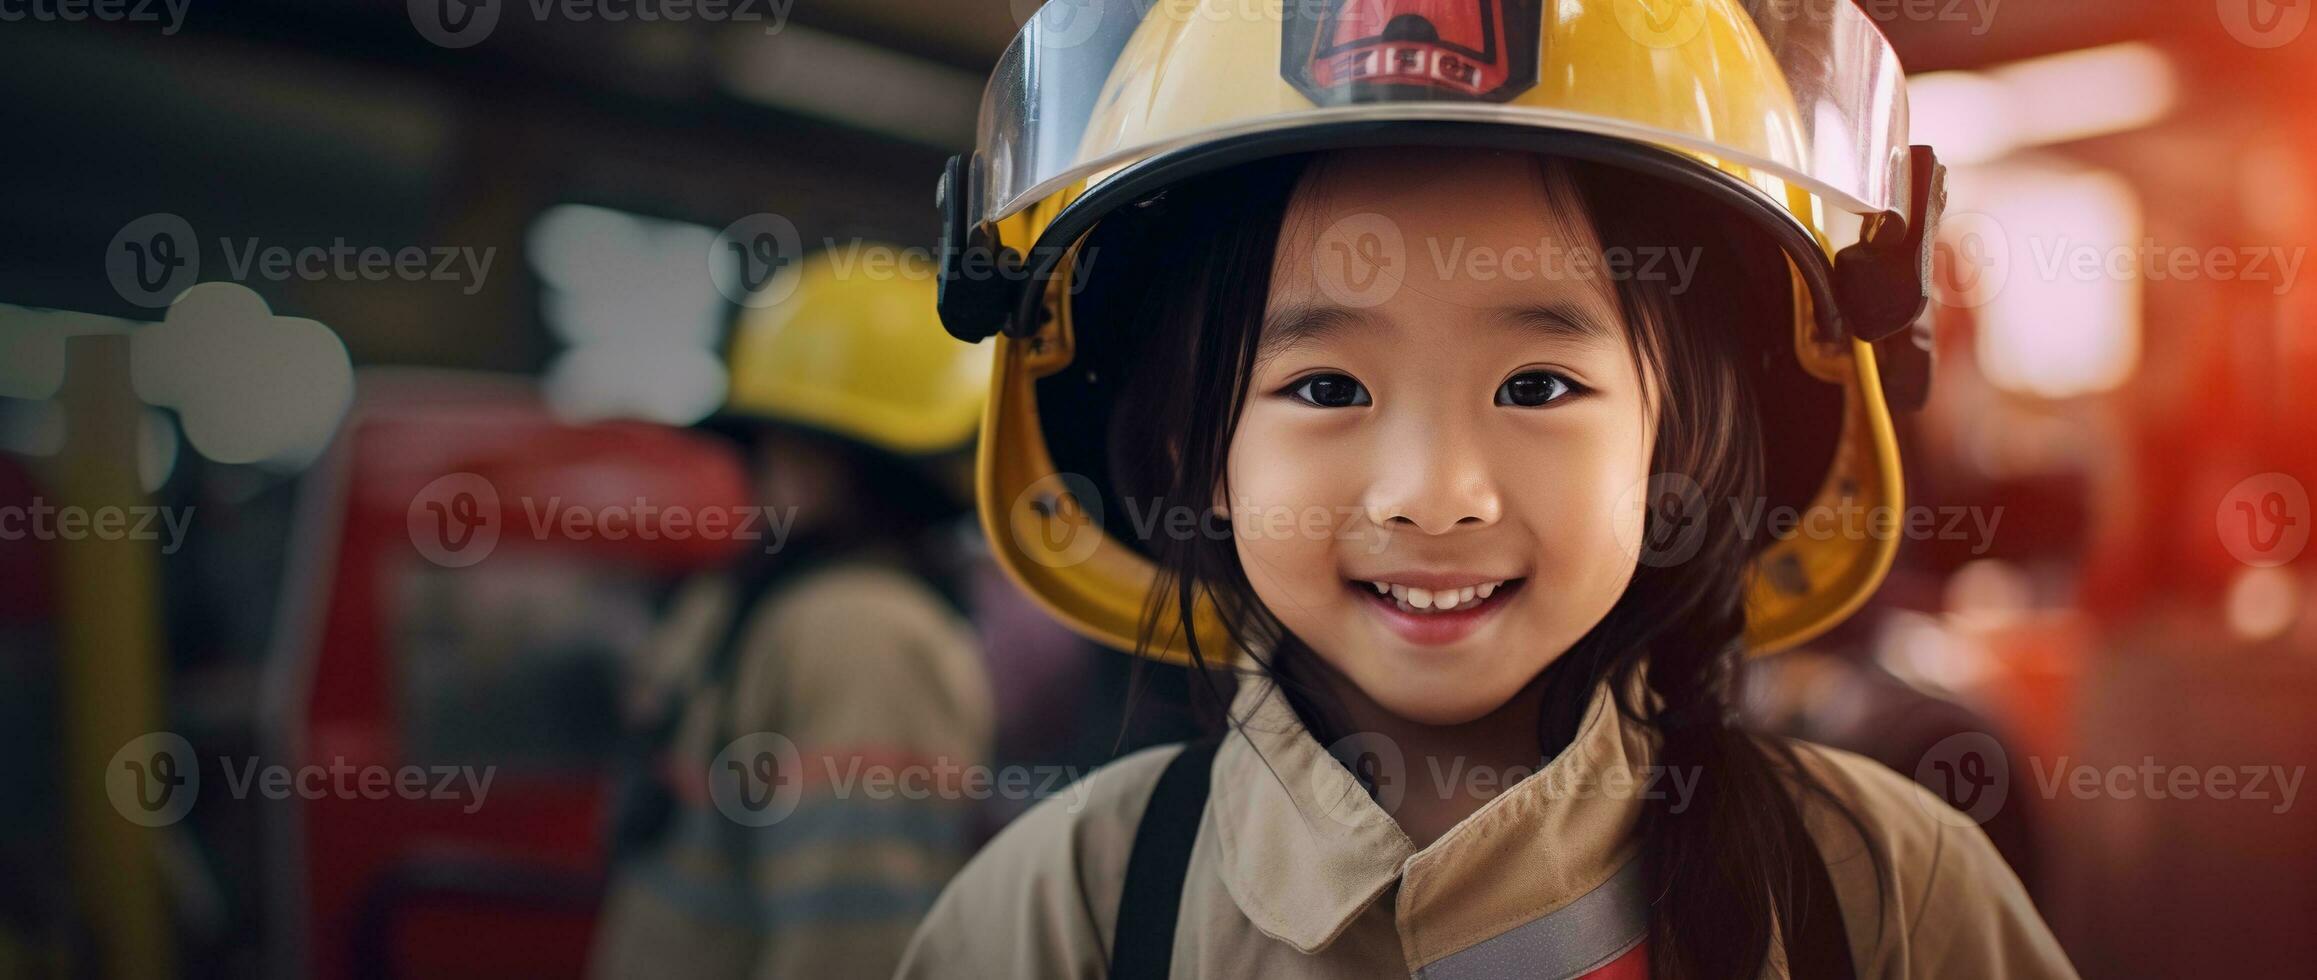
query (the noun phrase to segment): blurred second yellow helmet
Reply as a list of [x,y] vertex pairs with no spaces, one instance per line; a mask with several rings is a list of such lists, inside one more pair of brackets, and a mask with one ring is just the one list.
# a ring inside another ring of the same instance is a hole
[[935,273],[929,262],[902,261],[909,253],[888,244],[858,244],[811,255],[785,269],[764,287],[764,294],[785,297],[778,302],[745,309],[734,330],[727,354],[730,377],[725,414],[799,424],[830,432],[897,454],[918,455],[961,449],[973,442],[989,387],[990,347],[955,344],[937,328]]

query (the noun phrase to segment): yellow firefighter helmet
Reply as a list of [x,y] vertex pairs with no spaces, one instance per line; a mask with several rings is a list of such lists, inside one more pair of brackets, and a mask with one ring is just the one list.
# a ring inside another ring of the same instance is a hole
[[[1090,231],[1107,216],[1190,176],[1285,153],[1393,144],[1523,149],[1633,168],[1709,196],[1784,255],[1791,280],[1793,352],[1806,375],[1840,390],[1828,438],[1801,459],[1771,431],[1769,467],[1814,476],[1808,507],[1896,513],[1903,494],[1886,387],[1919,397],[1928,354],[1913,342],[1928,296],[1929,242],[1943,202],[1943,171],[1927,147],[1909,147],[1904,79],[1886,38],[1852,5],[1729,0],[1050,0],[1013,40],[985,92],[976,151],[951,160],[939,194],[945,217],[940,312],[950,333],[969,341],[997,338],[976,481],[982,520],[1002,566],[1059,618],[1095,640],[1133,650],[1156,568],[1106,507],[1097,467],[1054,459],[1055,428],[1075,420],[1041,415],[1039,381],[1063,373],[1095,328],[1073,321],[1073,262]],[[1878,585],[1896,553],[1893,534],[1787,535],[1759,552],[1749,599],[1749,644],[1758,652],[1799,644],[1842,620]],[[1220,622],[1206,609],[1194,625],[1204,649],[1227,647]],[[1181,657],[1183,637],[1161,637],[1155,656]]]
[[745,309],[734,328],[727,355],[730,374],[726,415],[774,419],[824,430],[900,455],[922,455],[964,448],[974,439],[986,397],[991,356],[989,349],[959,345],[934,329],[936,282],[933,263],[896,246],[859,242],[839,250],[818,252],[788,267],[765,285],[761,295],[783,297],[777,302]]

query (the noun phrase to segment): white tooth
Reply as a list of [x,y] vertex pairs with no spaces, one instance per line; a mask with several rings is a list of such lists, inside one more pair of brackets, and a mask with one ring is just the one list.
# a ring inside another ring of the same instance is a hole
[[1386,582],[1377,581],[1371,583],[1379,594],[1389,594],[1390,589]]
[[1419,609],[1428,609],[1433,605],[1434,595],[1430,590],[1411,586],[1407,591],[1407,602]]
[[1489,597],[1501,582],[1491,582],[1489,583],[1484,583],[1476,587],[1477,596],[1483,599]]
[[1470,604],[1476,601],[1476,587],[1471,587],[1467,586],[1460,590],[1460,604]]
[[1389,586],[1389,593],[1393,596],[1396,601],[1405,602],[1408,596],[1408,591],[1407,587],[1397,584],[1393,584]]
[[1462,600],[1460,590],[1442,590],[1435,595],[1435,603],[1437,607],[1444,610],[1455,608]]
[[1411,613],[1415,611],[1404,599],[1395,597],[1393,601],[1397,609],[1405,613]]

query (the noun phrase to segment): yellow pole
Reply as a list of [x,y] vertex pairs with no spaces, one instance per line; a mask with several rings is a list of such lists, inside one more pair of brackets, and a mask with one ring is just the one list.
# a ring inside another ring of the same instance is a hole
[[[70,337],[63,397],[67,441],[55,476],[59,528],[51,546],[60,598],[66,809],[77,905],[93,942],[98,975],[115,978],[161,978],[174,974],[175,949],[159,857],[159,835],[173,831],[136,824],[119,812],[106,786],[113,759],[132,739],[165,726],[156,561],[159,543],[106,532],[105,514],[118,511],[114,527],[135,527],[135,507],[147,506],[138,475],[138,427],[142,410],[130,387],[129,337],[121,333]],[[80,521],[64,521],[68,508]]]

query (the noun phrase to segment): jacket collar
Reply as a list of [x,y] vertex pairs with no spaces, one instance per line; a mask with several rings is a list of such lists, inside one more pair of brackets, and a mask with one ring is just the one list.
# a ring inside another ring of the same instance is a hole
[[[1256,929],[1307,954],[1326,948],[1381,895],[1399,885],[1395,913],[1410,966],[1425,963],[1566,905],[1607,880],[1633,855],[1633,829],[1643,805],[1652,741],[1646,729],[1623,720],[1605,685],[1597,689],[1572,742],[1559,756],[1504,791],[1426,848],[1417,849],[1391,816],[1305,728],[1274,684],[1257,676],[1242,684],[1231,714],[1244,722],[1219,750],[1211,793],[1222,881]],[[1400,778],[1405,792],[1430,792],[1454,764],[1405,760],[1380,736],[1354,736],[1374,740],[1384,779]]]

